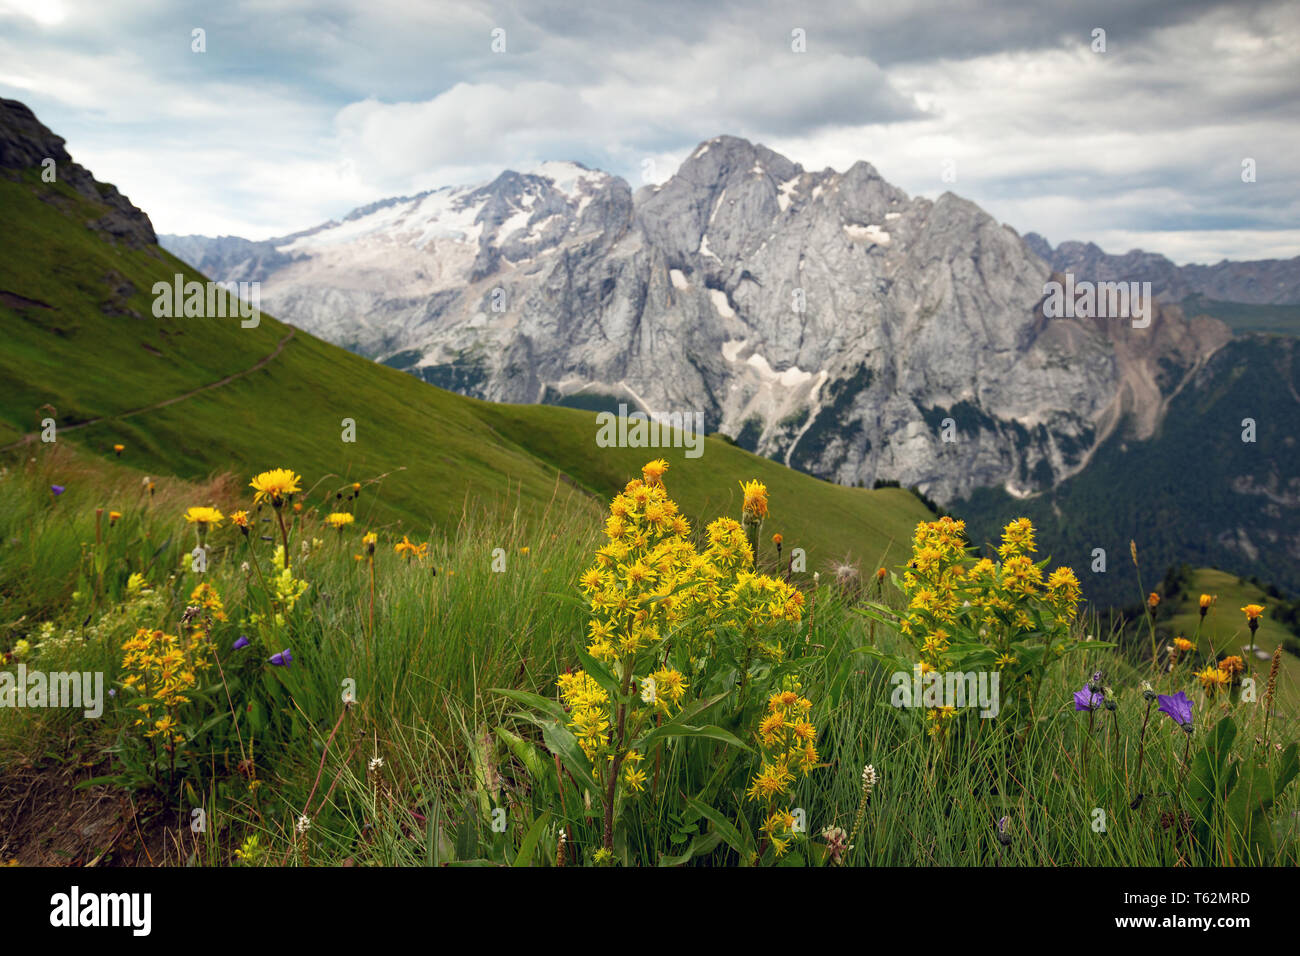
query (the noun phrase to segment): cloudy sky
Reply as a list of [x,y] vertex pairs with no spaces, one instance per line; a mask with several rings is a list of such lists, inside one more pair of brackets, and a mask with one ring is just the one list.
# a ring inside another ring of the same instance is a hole
[[[1077,0],[843,0],[821,3],[655,0],[459,2],[424,0],[0,0],[0,95],[25,101],[99,179],[112,182],[150,214],[159,232],[275,236],[305,228],[379,198],[489,179],[504,168],[528,169],[547,159],[572,159],[622,175],[634,185],[666,179],[698,142],[726,132],[759,141],[813,170],[865,159],[908,193],[935,196],[950,188],[1023,232],[1094,241],[1113,253],[1141,246],[1181,262],[1298,256],[1300,238],[1300,3]],[[195,28],[205,31],[206,52],[193,51]],[[1254,160],[1256,182],[1241,181],[1246,160]],[[1105,52],[1093,50],[1097,29],[1105,30]]]

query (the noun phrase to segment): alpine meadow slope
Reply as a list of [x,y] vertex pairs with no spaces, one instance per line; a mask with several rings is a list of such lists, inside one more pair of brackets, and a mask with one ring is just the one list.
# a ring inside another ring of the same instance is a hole
[[[0,356],[0,444],[11,454],[30,452],[47,416],[58,425],[58,438],[102,455],[123,444],[122,461],[145,474],[171,473],[188,479],[286,464],[305,474],[321,495],[354,480],[362,483],[376,519],[417,531],[453,528],[467,506],[537,519],[552,502],[591,522],[599,519],[599,500],[615,490],[648,459],[662,455],[677,464],[678,494],[694,514],[714,516],[735,509],[739,478],[756,478],[789,495],[782,529],[793,547],[805,547],[809,570],[846,557],[876,566],[892,548],[905,547],[913,525],[930,513],[912,494],[896,489],[866,490],[837,487],[708,437],[701,458],[685,459],[682,448],[610,449],[597,460],[590,454],[598,428],[593,413],[558,407],[514,409],[452,394],[291,328],[263,313],[256,327],[242,328],[240,318],[155,318],[153,285],[206,278],[144,238],[128,242],[102,224],[122,212],[68,182],[69,159],[59,140],[12,100],[0,107],[0,216],[7,236],[6,255],[0,258],[0,313],[7,344]],[[58,181],[43,182],[38,156],[60,156]],[[152,237],[147,216],[130,206],[131,236]],[[344,418],[356,421],[356,443],[342,441]],[[112,187],[94,184],[100,194],[118,198]]]

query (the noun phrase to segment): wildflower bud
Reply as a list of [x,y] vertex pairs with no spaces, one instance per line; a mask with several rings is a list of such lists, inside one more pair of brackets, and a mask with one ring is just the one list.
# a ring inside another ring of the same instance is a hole
[[1140,689],[1143,697],[1146,701],[1151,702],[1155,700],[1157,695],[1154,689],[1149,681],[1143,681],[1140,686]]
[[996,833],[999,843],[1004,846],[1009,846],[1011,842],[1011,837],[1008,831],[1009,817],[1005,815],[997,820],[996,829]]
[[1111,686],[1104,688],[1104,702],[1105,706],[1108,711],[1113,711],[1117,710],[1118,702],[1115,694]]

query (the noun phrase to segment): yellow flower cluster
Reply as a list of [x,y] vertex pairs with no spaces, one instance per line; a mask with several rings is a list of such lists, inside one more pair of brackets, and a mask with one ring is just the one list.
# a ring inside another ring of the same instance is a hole
[[191,593],[189,601],[191,605],[198,606],[206,610],[215,621],[222,622],[227,621],[227,616],[224,610],[224,605],[219,594],[212,585],[205,582],[196,586]]
[[1033,524],[1025,517],[1008,523],[998,549],[1000,564],[986,558],[971,563],[966,552],[964,522],[945,517],[918,525],[913,540],[913,557],[903,578],[903,590],[909,601],[900,628],[920,644],[923,670],[941,670],[955,631],[972,629],[982,642],[999,650],[1001,659],[1010,660],[1007,646],[1016,632],[1033,630],[1036,624],[1030,613],[1036,602],[1043,602],[1059,622],[1073,621],[1081,594],[1079,582],[1072,568],[1058,567],[1044,581],[1042,567],[1031,556],[1036,549]]
[[611,720],[609,707],[610,703],[608,693],[584,670],[561,674],[557,682],[562,700],[569,711],[569,725],[588,759],[595,765],[600,757],[609,749]]
[[143,732],[146,738],[160,738],[168,749],[185,741],[177,725],[178,708],[190,701],[186,694],[198,684],[198,675],[208,668],[206,656],[199,652],[195,643],[186,643],[176,636],[161,631],[142,628],[123,644],[123,684],[141,696],[135,707],[140,716],[135,719],[134,726],[148,728]]
[[1218,693],[1229,688],[1232,683],[1232,674],[1218,665],[1210,665],[1195,674],[1208,697],[1212,697]]
[[642,701],[653,705],[655,709],[666,716],[671,716],[674,710],[679,707],[688,687],[683,674],[675,669],[667,667],[654,671],[647,680],[642,681],[641,693]]
[[686,536],[691,528],[665,490],[661,478],[665,464],[654,461],[643,470],[643,479],[634,479],[612,500],[604,531],[608,542],[596,551],[596,563],[581,575],[580,584],[590,603],[593,615],[589,625],[589,653],[598,660],[611,662],[658,642],[662,629],[681,617],[683,598],[678,592],[683,584],[693,581],[702,563]]
[[[668,465],[661,460],[645,465],[642,479],[634,479],[612,502],[604,530],[608,542],[596,551],[596,563],[581,575],[579,585],[591,604],[588,653],[609,664],[657,643],[665,632],[691,614],[702,611],[706,621],[751,629],[778,620],[798,622],[802,613],[803,594],[775,577],[753,574],[754,553],[741,524],[730,518],[718,518],[706,528],[707,547],[701,554],[688,539],[691,527],[665,489],[661,478]],[[766,491],[755,481],[746,486],[747,508],[767,510]]]
[[[995,665],[1000,670],[1020,665],[1013,644],[1018,638],[1044,628],[1064,637],[1067,624],[1075,619],[1081,595],[1079,581],[1071,568],[1059,567],[1044,579],[1043,563],[1035,561],[1035,530],[1029,518],[1018,518],[1005,526],[996,559],[972,560],[965,541],[965,523],[947,516],[917,525],[912,542],[912,557],[902,578],[902,590],[908,602],[899,626],[918,648],[922,673],[947,670],[954,645],[980,645],[995,652]],[[942,736],[955,712],[940,708],[927,711],[930,735]]]
[[791,785],[798,775],[807,776],[818,764],[820,759],[816,747],[817,730],[810,719],[811,702],[791,688],[773,694],[759,723],[757,737],[762,755],[762,763],[747,792],[748,799],[764,804],[764,822],[759,827],[772,843],[778,857],[783,855],[795,833],[795,820],[789,809],[776,807],[777,802],[790,794]]

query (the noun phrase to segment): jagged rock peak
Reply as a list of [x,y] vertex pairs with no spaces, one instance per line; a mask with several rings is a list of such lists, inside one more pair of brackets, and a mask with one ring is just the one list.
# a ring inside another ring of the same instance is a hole
[[65,147],[65,140],[55,134],[40,122],[31,109],[19,101],[0,98],[0,169],[24,170],[33,169],[45,170],[48,159],[53,161],[58,181],[64,182],[86,199],[109,207],[107,213],[87,224],[91,228],[135,248],[156,244],[157,238],[149,217],[111,185],[97,182],[89,172],[72,160]]

